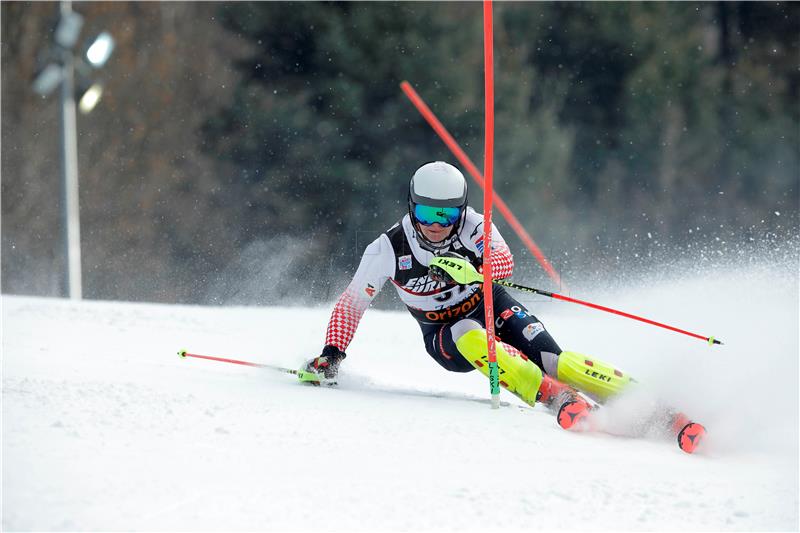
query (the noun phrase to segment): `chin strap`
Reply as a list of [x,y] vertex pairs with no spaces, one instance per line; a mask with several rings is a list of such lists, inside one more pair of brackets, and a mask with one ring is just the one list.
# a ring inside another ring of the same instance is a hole
[[412,221],[415,237],[421,248],[434,254],[437,254],[448,249],[456,240],[459,240],[457,233],[448,237],[439,243],[432,243],[426,239],[416,227],[416,223]]

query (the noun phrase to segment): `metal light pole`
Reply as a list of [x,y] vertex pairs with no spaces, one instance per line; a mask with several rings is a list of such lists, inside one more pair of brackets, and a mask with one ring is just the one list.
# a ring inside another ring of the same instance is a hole
[[[33,81],[33,90],[42,96],[47,96],[61,85],[62,164],[63,168],[62,193],[62,221],[64,240],[64,268],[63,285],[68,297],[72,299],[82,299],[82,294],[79,188],[77,142],[76,93],[76,65],[81,79],[85,83],[91,70],[103,68],[114,49],[114,38],[105,30],[96,37],[86,52],[85,62],[81,56],[76,57],[74,51],[80,35],[84,19],[79,13],[73,12],[71,0],[60,0],[60,18],[54,33],[55,46],[49,51],[50,62],[39,71]],[[82,92],[78,106],[83,114],[91,112],[101,97],[103,86],[101,82],[95,82]]]
[[[65,251],[65,272],[64,281],[69,299],[82,299],[82,282],[80,228],[79,188],[78,171],[76,106],[75,99],[74,63],[75,61],[72,46],[63,46],[62,53],[61,107],[62,125],[62,161],[63,165],[62,202],[63,224]],[[61,1],[61,20],[68,20],[72,15],[71,1]]]

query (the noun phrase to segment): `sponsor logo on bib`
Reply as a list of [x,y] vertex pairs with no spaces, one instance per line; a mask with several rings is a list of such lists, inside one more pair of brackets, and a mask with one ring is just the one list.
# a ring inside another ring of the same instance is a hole
[[412,267],[412,255],[405,255],[398,258],[398,266],[400,270],[410,270]]
[[544,331],[544,328],[542,324],[537,322],[526,325],[522,332],[524,336],[528,341],[532,341],[537,335]]

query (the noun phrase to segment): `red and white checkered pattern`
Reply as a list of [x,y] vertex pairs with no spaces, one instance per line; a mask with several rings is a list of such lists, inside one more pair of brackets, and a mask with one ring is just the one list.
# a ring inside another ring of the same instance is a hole
[[528,357],[525,354],[515,347],[511,345],[501,341],[499,337],[496,337],[497,342],[500,342],[507,353],[513,357],[519,357],[527,361]]
[[491,253],[492,271],[492,277],[495,279],[502,279],[510,277],[512,276],[514,266],[513,257],[510,250],[507,245],[503,244],[495,248],[494,246]]
[[370,300],[360,298],[349,287],[339,299],[335,305],[328,326],[325,344],[335,346],[345,352],[354,335],[361,318],[370,304]]

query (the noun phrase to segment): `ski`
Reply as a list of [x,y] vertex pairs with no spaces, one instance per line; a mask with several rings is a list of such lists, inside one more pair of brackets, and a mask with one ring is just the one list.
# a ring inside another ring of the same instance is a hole
[[650,426],[654,424],[677,441],[679,448],[689,455],[696,451],[706,436],[706,429],[702,424],[692,421],[686,414],[670,409],[658,412],[648,418],[645,422],[640,424],[640,428],[633,428],[633,435],[619,433],[603,427],[597,417],[599,405],[591,405],[583,400],[579,399],[567,401],[559,407],[556,417],[559,426],[566,430],[580,432],[601,432],[619,436],[638,436],[646,432],[641,428]]
[[[547,388],[547,396],[541,397],[537,400],[555,415],[558,425],[566,430],[578,432],[600,432],[618,436],[632,436],[609,430],[596,418],[601,408],[577,393],[569,394],[563,392],[569,388],[552,379],[544,381],[543,386]],[[684,414],[670,409],[659,409],[657,413],[649,417],[641,426],[656,424],[669,432],[672,438],[676,438],[680,449],[689,454],[694,453],[706,435],[706,430],[703,425],[692,421]],[[337,380],[327,380],[316,373],[300,369],[294,369],[266,363],[257,363],[224,357],[191,353],[186,350],[179,350],[178,355],[183,359],[192,358],[223,362],[264,369],[295,376],[301,383],[316,386],[338,386]],[[465,396],[454,394],[390,388],[373,390],[389,394],[401,394],[473,401],[480,403],[490,403],[488,399]],[[523,409],[533,409],[532,405],[516,407]],[[501,402],[502,407],[510,407],[509,402]],[[567,400],[560,403],[558,397]]]
[[[177,353],[183,359],[194,358],[235,364],[257,368],[261,368],[295,376],[302,383],[308,385],[334,387],[340,387],[343,385],[335,380],[320,379],[318,374],[302,370],[297,370],[277,365],[250,362],[236,359],[191,353],[186,350],[181,350]],[[448,400],[465,401],[490,405],[490,399],[453,392],[443,391],[408,389],[400,387],[382,387],[364,387],[363,390],[367,390],[372,393],[420,397],[437,398]],[[533,406],[525,405],[515,405],[505,401],[500,401],[500,407],[515,407],[522,410],[532,410]],[[345,385],[344,389],[353,390],[352,386]]]
[[695,451],[704,439],[706,434],[706,428],[701,424],[690,420],[687,416],[679,412],[674,414],[673,420],[670,429],[676,435],[679,448],[685,452],[691,454]]

